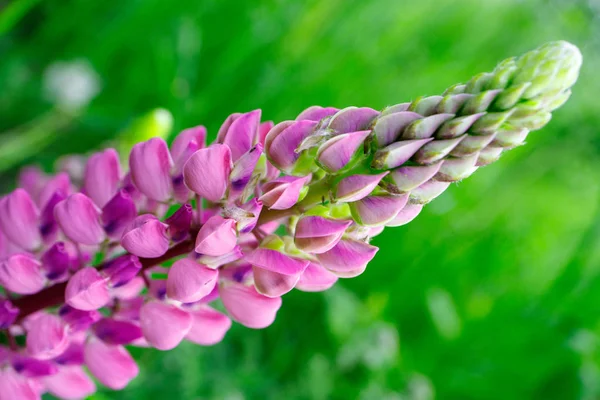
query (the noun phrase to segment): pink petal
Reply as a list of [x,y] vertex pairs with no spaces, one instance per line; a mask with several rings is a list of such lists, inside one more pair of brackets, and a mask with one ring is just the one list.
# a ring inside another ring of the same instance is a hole
[[268,155],[271,162],[276,166],[284,170],[293,168],[301,153],[296,151],[304,139],[308,137],[313,131],[318,122],[305,120],[293,122],[280,131],[273,129],[269,134],[267,140],[269,144],[268,151]]
[[185,163],[194,152],[206,146],[206,128],[202,125],[186,129],[179,133],[174,140],[171,146],[171,154],[177,170],[181,170]]
[[404,140],[393,143],[382,149],[378,150],[375,154],[372,164],[373,168],[382,170],[395,168],[407,162],[420,148],[433,139],[434,138],[424,138],[426,139]]
[[384,225],[393,219],[407,203],[409,197],[408,193],[403,195],[391,195],[369,196],[350,204],[351,213],[355,221],[360,224],[366,226],[377,226]]
[[35,166],[28,166],[21,169],[19,173],[17,187],[24,189],[31,197],[35,202],[39,198],[39,194],[46,182],[47,178],[43,171],[39,168]]
[[28,193],[22,189],[17,189],[0,200],[0,228],[8,239],[15,244],[26,250],[33,250],[38,248],[41,244],[41,236],[38,228],[39,220],[39,211]]
[[305,252],[312,253],[321,253],[327,251],[333,247],[341,238],[346,229],[352,224],[352,221],[342,220],[335,220],[317,216],[307,216],[300,218],[296,226],[294,241],[297,248]]
[[395,217],[386,224],[386,226],[391,227],[401,226],[406,224],[410,222],[415,218],[416,218],[424,206],[420,204],[407,204]]
[[98,207],[102,208],[116,194],[121,177],[121,172],[119,156],[115,149],[110,148],[101,152],[93,154],[88,160],[85,167],[84,180],[84,189],[87,194],[95,203]]
[[258,293],[271,298],[278,298],[292,290],[300,278],[300,274],[288,275],[257,267],[253,267],[253,271],[254,285]]
[[249,328],[258,329],[264,328],[272,324],[275,318],[277,312],[280,307],[282,302],[281,298],[269,298],[258,293],[254,287],[235,282],[228,281],[220,284],[219,289],[219,293],[223,304],[234,320]]
[[266,122],[262,122],[259,126],[258,139],[258,143],[264,146],[266,138],[266,137],[269,132],[274,126],[274,125],[273,121],[264,121]]
[[331,116],[338,112],[338,108],[315,106],[311,106],[300,113],[296,119],[298,121],[302,120],[319,121],[329,116]]
[[117,345],[109,345],[96,338],[92,337],[86,342],[84,353],[85,363],[92,375],[96,377],[103,385],[115,390],[120,390],[126,387],[129,382],[138,375],[139,371],[138,367],[134,360],[123,346]]
[[223,197],[227,189],[229,177],[232,167],[232,155],[228,145],[214,144],[207,148],[198,150],[189,159],[184,166],[183,170],[184,180],[187,187],[194,192],[210,201],[217,202]]
[[24,254],[16,254],[11,256],[6,260],[0,263],[0,283],[6,289],[12,292],[20,294],[31,294],[36,293],[42,289],[45,285],[46,281],[41,263],[31,256]]
[[76,400],[86,398],[95,393],[96,387],[93,381],[80,366],[62,366],[58,373],[47,377],[42,380],[47,390],[54,396],[67,400]]
[[202,306],[196,310],[190,312],[193,319],[192,327],[186,336],[186,339],[197,344],[207,346],[213,345],[221,341],[231,326],[231,320],[225,315],[208,306]]
[[157,301],[150,301],[142,306],[140,313],[140,321],[142,330],[145,338],[150,345],[160,350],[169,350],[174,348],[180,343],[190,330],[192,325],[192,318],[189,313],[175,306]]
[[311,262],[304,271],[296,285],[296,289],[307,292],[315,292],[327,290],[337,282],[338,278],[336,275],[316,263]]
[[33,379],[23,377],[11,368],[0,369],[0,400],[41,400],[40,388]]
[[325,253],[317,255],[320,264],[340,277],[352,277],[358,275],[363,272],[367,265],[373,258],[377,252],[378,248],[361,241],[347,239],[343,239],[332,249]]
[[255,110],[241,115],[231,123],[223,140],[223,144],[227,145],[231,150],[231,155],[234,162],[238,160],[241,156],[252,148],[256,142],[257,138],[261,115],[261,110]]
[[103,341],[108,344],[115,345],[123,345],[131,343],[142,337],[142,332],[140,327],[132,322],[110,318],[102,318],[101,320],[94,324],[93,329],[94,334]]
[[374,136],[378,147],[384,147],[396,141],[405,127],[412,121],[422,118],[420,114],[410,111],[402,111],[394,113],[387,114],[378,118],[373,129]]
[[348,107],[339,111],[334,115],[332,117],[327,127],[338,133],[343,133],[354,132],[368,129],[372,120],[380,113],[373,109],[366,107],[359,108],[355,107]]
[[171,196],[172,190],[171,169],[174,165],[166,143],[162,138],[153,138],[148,141],[136,144],[131,151],[129,160],[130,171],[132,180],[137,189],[149,198],[156,201],[163,202],[168,200]]
[[240,195],[251,179],[256,166],[262,154],[263,148],[261,144],[258,144],[242,155],[235,163],[230,175],[230,184],[231,190],[234,194],[230,194],[230,198],[235,195],[236,199]]
[[240,113],[234,113],[230,115],[229,115],[223,123],[219,129],[215,143],[223,143],[223,141],[232,123],[242,115],[244,115]]
[[336,172],[345,167],[353,158],[362,147],[365,139],[368,137],[371,131],[356,131],[335,136],[327,141],[319,147],[316,158],[322,167],[329,172]]
[[110,299],[107,280],[94,268],[90,267],[84,267],[75,273],[68,282],[65,292],[65,300],[67,304],[77,309],[86,311],[99,309],[108,303]]
[[253,266],[290,276],[301,274],[309,263],[308,260],[293,258],[278,251],[265,248],[258,248],[251,253],[245,256],[245,261]]
[[27,351],[32,357],[43,360],[48,360],[57,357],[65,351],[70,343],[68,335],[68,327],[58,316],[50,314],[43,314],[34,320],[28,328],[28,332],[26,340],[26,345]]
[[81,193],[77,193],[70,196],[56,205],[54,209],[54,215],[57,222],[67,237],[75,242],[88,245],[95,245],[101,243],[106,237],[103,229],[100,223],[100,216],[101,212],[91,199]]
[[232,219],[226,219],[216,214],[208,220],[200,229],[196,238],[195,249],[197,253],[213,256],[220,256],[233,250],[237,242],[236,221]]
[[168,226],[160,221],[153,214],[146,214],[137,217],[125,230],[121,239],[121,245],[129,252],[139,257],[150,258],[158,257],[166,253],[169,247],[169,239],[167,235],[167,230]]
[[38,203],[42,210],[55,193],[58,192],[65,196],[71,193],[71,184],[70,179],[68,174],[63,172],[64,173],[59,173],[46,182],[44,187],[40,193]]
[[353,175],[343,178],[338,184],[336,191],[336,200],[342,202],[350,202],[359,200],[367,196],[376,188],[379,183],[389,172],[384,172],[384,173],[373,175]]
[[264,185],[264,194],[258,199],[271,209],[276,209],[280,210],[290,208],[298,202],[302,191],[306,184],[310,182],[312,176],[310,175],[304,177],[292,177],[288,176],[279,178]]
[[167,282],[167,295],[172,299],[187,303],[198,301],[208,295],[215,288],[218,278],[218,270],[209,268],[188,258],[177,260],[169,270]]

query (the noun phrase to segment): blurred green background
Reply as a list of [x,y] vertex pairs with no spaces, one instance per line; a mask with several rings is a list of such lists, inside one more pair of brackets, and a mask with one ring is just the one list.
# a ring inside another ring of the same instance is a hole
[[143,368],[139,377],[123,392],[100,391],[93,399],[364,399],[409,400],[448,399],[599,399],[600,393],[600,110],[598,106],[600,59],[600,0],[471,0],[459,1],[337,0],[284,1],[160,0],[88,1],[83,0],[14,0],[0,3],[0,184],[8,191],[20,166],[34,162],[49,168],[61,154],[90,152],[130,127],[132,119],[161,106],[174,116],[171,136],[183,128],[204,123],[213,137],[228,113],[262,108],[265,120],[291,119],[309,105],[382,107],[432,94],[490,68],[503,58],[520,54],[549,40],[566,39],[580,46],[585,65],[572,97],[544,130],[530,135],[527,145],[505,154],[500,161],[447,191],[408,226],[388,230],[373,241],[382,249],[362,277],[343,282],[324,294],[294,292],[286,296],[275,324],[259,332],[235,325],[222,343],[208,349],[185,344],[167,354],[151,349],[132,349]]

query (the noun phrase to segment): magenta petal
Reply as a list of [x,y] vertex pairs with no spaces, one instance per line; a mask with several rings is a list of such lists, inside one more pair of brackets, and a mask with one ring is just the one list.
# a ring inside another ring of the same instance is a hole
[[180,343],[191,328],[192,324],[192,318],[189,313],[175,306],[157,301],[150,301],[142,306],[140,313],[140,321],[142,330],[145,338],[150,345],[160,350],[169,350],[174,348]]
[[57,357],[65,351],[69,344],[68,329],[66,324],[58,316],[50,314],[43,314],[33,320],[28,328],[26,343],[27,351],[32,357],[43,360],[48,360]]
[[409,123],[422,117],[420,114],[409,111],[403,111],[394,113],[387,114],[378,118],[373,129],[374,136],[378,147],[384,147],[394,142],[400,135],[402,131]]
[[210,268],[215,269],[221,266],[238,260],[242,258],[243,254],[241,246],[237,245],[229,252],[220,256],[199,255],[197,259],[198,262],[207,266]]
[[68,305],[64,305],[59,309],[58,314],[68,327],[71,334],[78,332],[86,331],[88,328],[101,319],[102,315],[97,311],[93,310],[89,311],[84,311],[76,309]]
[[295,177],[287,176],[276,179],[268,183],[263,186],[264,194],[258,199],[271,209],[276,209],[280,210],[290,208],[298,202],[303,188],[310,182],[312,176],[309,175],[305,177]]
[[134,184],[138,190],[149,198],[156,201],[163,202],[168,200],[171,196],[172,190],[171,169],[174,165],[166,143],[162,138],[153,138],[147,141],[139,143],[134,146],[130,153],[129,162],[131,177]]
[[369,136],[370,131],[356,131],[335,136],[320,146],[316,157],[321,166],[329,172],[336,172],[343,168],[348,164],[363,145],[364,140]]
[[105,238],[105,234],[100,222],[100,216],[101,212],[91,199],[81,193],[77,193],[70,196],[56,205],[54,209],[54,215],[58,224],[67,237],[73,241],[88,245],[95,245],[101,243]]
[[19,309],[16,308],[10,301],[5,299],[0,299],[0,329],[7,329],[13,324],[17,317],[19,313]]
[[293,122],[280,131],[276,129],[272,129],[267,138],[267,143],[269,143],[268,154],[270,161],[276,166],[284,170],[292,168],[301,154],[296,151],[304,139],[308,137],[313,131],[318,122],[312,121],[304,120]]
[[424,138],[426,139],[404,140],[393,143],[382,149],[378,150],[375,154],[372,166],[377,169],[391,169],[400,166],[409,160],[420,148],[433,139],[434,138]]
[[257,267],[253,267],[253,271],[254,285],[258,293],[271,298],[278,298],[292,290],[300,278],[300,274],[288,275]]
[[387,195],[369,196],[350,204],[351,213],[355,221],[360,224],[366,226],[377,226],[384,225],[393,219],[407,203],[409,197],[408,193],[403,195]]
[[104,318],[94,324],[93,331],[96,336],[108,344],[115,345],[123,345],[128,344],[142,337],[142,331],[140,327],[132,322],[109,318]]
[[266,122],[262,122],[259,126],[258,139],[258,144],[261,144],[264,148],[266,137],[269,132],[274,126],[274,122],[272,121],[264,121]]
[[300,218],[296,226],[294,240],[297,248],[308,253],[322,253],[332,248],[341,238],[346,229],[352,224],[352,221],[342,220],[335,220],[317,216],[307,216]]
[[332,249],[325,253],[316,255],[321,265],[341,277],[351,277],[356,276],[363,272],[367,265],[373,258],[379,249],[362,241],[343,239]]
[[32,357],[28,357],[21,355],[13,355],[11,362],[13,368],[23,376],[31,378],[37,378],[52,375],[58,372],[58,368],[53,361],[41,360]]
[[360,131],[368,128],[373,120],[380,113],[373,109],[366,107],[356,108],[358,107],[348,107],[341,110],[334,115],[332,117],[328,125],[328,129],[331,129],[338,133],[344,133]]
[[261,110],[255,110],[241,115],[231,123],[223,140],[223,144],[227,145],[231,150],[232,160],[235,162],[245,153],[249,151],[256,142],[258,134],[258,129],[260,122],[261,114]]
[[229,176],[232,168],[232,155],[228,145],[214,144],[207,148],[199,150],[193,154],[185,164],[183,169],[184,181],[187,187],[194,192],[210,201],[216,202],[220,200],[224,195],[228,185]]
[[135,203],[127,191],[121,188],[105,205],[102,210],[102,220],[105,231],[110,238],[120,238],[122,235],[126,227],[134,220],[137,215],[137,209]]
[[302,273],[308,264],[308,260],[294,258],[275,250],[264,248],[258,248],[251,253],[245,256],[245,261],[254,266],[286,275],[298,275]]
[[47,179],[43,171],[39,168],[35,166],[29,166],[21,169],[18,176],[18,180],[17,187],[24,189],[31,197],[34,201],[38,200],[40,191],[41,191],[45,184]]
[[6,260],[0,263],[0,284],[6,289],[12,292],[20,294],[32,294],[38,292],[44,287],[46,280],[41,263],[31,256],[24,254],[16,254],[11,256]]
[[95,393],[96,387],[93,381],[83,369],[79,366],[64,366],[55,374],[47,377],[42,380],[46,388],[52,395],[65,400],[76,400],[86,398]]
[[200,125],[195,127],[189,128],[182,131],[175,138],[171,146],[171,155],[174,161],[176,170],[181,170],[186,162],[193,153],[199,149],[204,148],[206,144],[206,136],[207,132],[205,127]]
[[337,108],[316,106],[311,106],[303,111],[297,116],[296,121],[304,120],[317,121],[322,120],[322,119],[333,115],[339,111]]
[[138,375],[139,371],[137,364],[124,347],[119,345],[109,345],[96,338],[91,337],[86,343],[84,353],[85,363],[92,375],[96,377],[103,385],[115,390],[120,390],[127,386],[130,381]]
[[388,172],[374,175],[353,175],[343,178],[338,184],[336,191],[336,200],[340,202],[350,202],[359,200],[369,195],[377,186],[382,178],[386,176]]
[[36,381],[32,379],[24,377],[11,368],[0,369],[0,399],[5,400],[40,400],[41,398],[40,389]]
[[296,289],[307,292],[315,292],[327,290],[337,282],[338,278],[336,275],[316,263],[311,262],[304,271],[296,285]]
[[168,232],[171,239],[176,242],[180,241],[187,237],[192,224],[194,214],[193,207],[189,204],[183,204],[175,213],[165,220],[165,222],[168,226]]
[[160,221],[153,215],[149,214],[145,214],[137,217],[125,230],[121,239],[121,245],[129,252],[139,257],[150,258],[158,257],[166,253],[169,247],[169,239],[167,235],[167,230],[168,226]]
[[200,229],[196,238],[195,249],[197,253],[213,256],[220,256],[233,250],[237,242],[236,221],[232,219],[226,219],[216,214],[208,220]]
[[208,295],[215,288],[218,278],[218,270],[207,267],[188,258],[177,260],[169,270],[167,282],[167,295],[172,299],[185,303],[189,303],[197,301]]
[[395,227],[404,225],[410,222],[415,218],[416,218],[424,206],[420,204],[407,204],[395,217],[386,224],[386,226],[391,227]]
[[47,181],[44,187],[41,191],[39,195],[38,205],[39,205],[41,210],[46,206],[48,202],[57,191],[66,197],[67,195],[71,193],[71,184],[69,175],[63,172],[59,173]]
[[97,206],[101,208],[113,197],[117,190],[121,177],[121,171],[118,153],[114,149],[110,148],[101,152],[93,154],[88,160],[85,167],[84,180],[84,189],[88,196],[94,201]]
[[223,123],[219,129],[215,143],[223,143],[223,141],[232,123],[243,114],[239,113],[232,113],[234,114],[229,115]]
[[239,233],[248,233],[254,229],[258,221],[258,219],[262,210],[263,204],[262,202],[255,198],[254,198],[249,201],[243,204],[238,208],[233,209],[233,210],[229,216],[237,221],[237,229]]
[[230,180],[231,190],[237,197],[242,192],[249,182],[256,166],[263,152],[263,148],[261,144],[257,144],[246,153],[243,154],[235,163],[230,175]]
[[234,320],[249,328],[258,329],[264,328],[272,324],[275,319],[276,314],[280,307],[282,302],[281,298],[272,298],[259,294],[254,287],[234,282],[228,281],[222,283],[219,287],[219,293],[224,306]]
[[41,245],[41,236],[38,227],[39,211],[28,193],[22,189],[17,189],[0,200],[0,228],[8,239],[15,244],[26,250],[33,250],[37,248]]
[[108,303],[110,299],[108,288],[108,284],[105,278],[95,269],[91,267],[84,267],[78,271],[70,278],[65,291],[65,300],[67,304],[77,309],[86,311],[99,309]]
[[192,326],[186,337],[187,340],[200,345],[208,346],[220,343],[231,326],[231,322],[230,318],[208,306],[204,305],[199,308],[190,312],[193,320]]

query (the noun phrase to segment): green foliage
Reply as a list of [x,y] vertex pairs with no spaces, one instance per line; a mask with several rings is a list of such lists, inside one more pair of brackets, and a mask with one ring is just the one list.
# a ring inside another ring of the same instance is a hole
[[[582,73],[569,101],[542,131],[530,134],[527,145],[503,155],[500,161],[449,189],[408,226],[388,230],[373,242],[382,249],[364,274],[324,294],[294,292],[286,296],[274,326],[259,332],[235,325],[222,344],[208,349],[186,344],[168,354],[149,349],[133,349],[143,369],[139,378],[124,392],[101,391],[93,399],[432,399],[592,399],[600,397],[600,209],[600,116],[598,109],[600,54],[598,1],[536,0],[395,1],[391,0],[224,1],[208,0],[47,1],[43,2],[16,0],[14,6],[0,10],[0,123],[2,187],[9,189],[18,166],[35,160],[48,168],[61,154],[90,151],[128,130],[135,118],[161,107],[173,113],[173,133],[192,125],[205,124],[213,137],[228,113],[262,108],[266,119],[280,120],[292,118],[308,105],[382,107],[440,92],[450,85],[490,69],[500,60],[561,38],[581,47],[584,57]],[[100,92],[88,105],[69,113],[50,99],[44,88],[44,72],[56,61],[86,60],[100,79]],[[43,127],[26,124],[42,117]]]

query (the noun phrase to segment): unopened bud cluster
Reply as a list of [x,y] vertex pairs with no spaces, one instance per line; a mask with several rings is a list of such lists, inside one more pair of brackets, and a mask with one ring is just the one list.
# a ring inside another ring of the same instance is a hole
[[222,340],[233,320],[252,329],[266,328],[274,321],[285,294],[292,290],[325,291],[339,279],[360,275],[379,249],[368,242],[386,227],[404,225],[416,217],[422,208],[454,182],[468,177],[479,167],[495,161],[503,151],[522,144],[530,130],[539,129],[550,120],[550,112],[565,102],[579,71],[581,56],[577,48],[565,42],[554,42],[515,59],[504,60],[494,71],[475,76],[468,83],[451,87],[443,95],[425,97],[377,111],[370,108],[337,108],[309,107],[294,120],[280,123],[261,122],[261,110],[229,116],[219,130],[215,142],[206,146],[206,128],[199,126],[182,131],[170,145],[157,137],[134,145],[125,170],[115,149],[95,153],[66,171],[50,176],[33,167],[22,170],[18,189],[0,199],[0,282],[6,296],[0,300],[0,329],[4,329],[7,345],[0,348],[0,391],[15,399],[38,399],[46,391],[65,399],[85,398],[96,390],[88,372],[109,389],[123,389],[138,373],[137,365],[124,346],[148,346],[169,351],[184,340],[210,346]]

